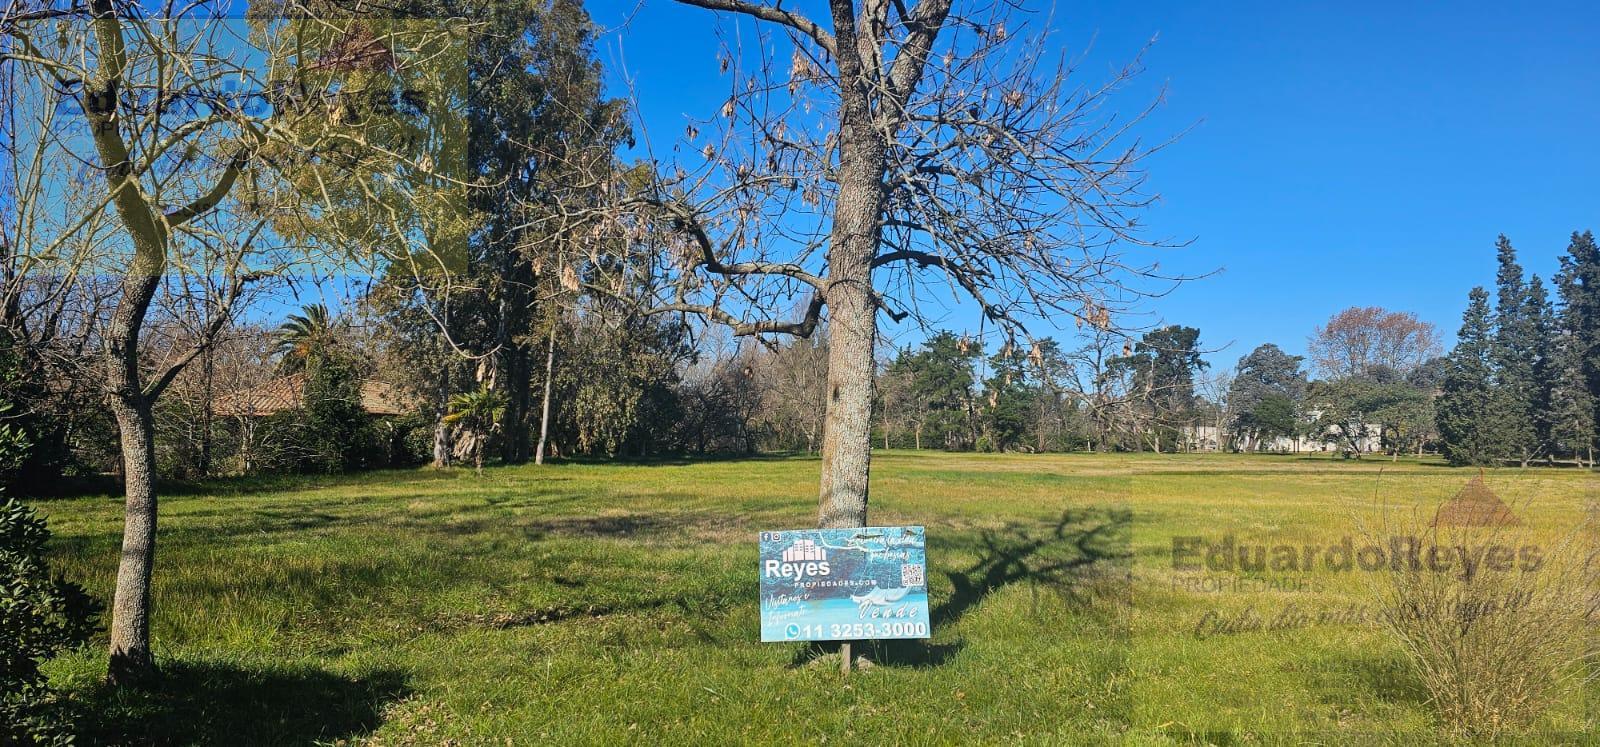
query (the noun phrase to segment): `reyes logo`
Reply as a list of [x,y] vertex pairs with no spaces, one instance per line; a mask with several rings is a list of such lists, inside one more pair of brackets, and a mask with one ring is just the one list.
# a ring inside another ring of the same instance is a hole
[[797,539],[781,554],[781,560],[765,560],[764,574],[769,577],[780,577],[801,579],[811,576],[829,576],[831,571],[828,563],[825,549],[809,539]]

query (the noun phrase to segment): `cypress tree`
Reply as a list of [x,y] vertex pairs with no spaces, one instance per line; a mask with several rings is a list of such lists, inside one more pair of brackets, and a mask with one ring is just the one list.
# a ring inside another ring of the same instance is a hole
[[1581,462],[1585,460],[1593,467],[1596,435],[1595,399],[1586,382],[1576,336],[1568,330],[1563,329],[1555,343],[1555,353],[1552,367],[1553,375],[1548,413],[1549,433],[1553,452],[1572,455]]
[[1538,432],[1535,426],[1538,385],[1534,379],[1534,350],[1538,345],[1538,336],[1530,310],[1530,292],[1522,276],[1522,267],[1517,262],[1517,252],[1505,234],[1494,245],[1500,268],[1494,275],[1494,289],[1498,297],[1494,303],[1494,337],[1490,347],[1494,368],[1493,407],[1490,414],[1490,429],[1496,443],[1496,456],[1512,456],[1526,466],[1539,447]]
[[1525,467],[1538,448],[1536,421],[1538,388],[1535,378],[1535,351],[1538,345],[1535,321],[1532,317],[1529,286],[1524,282],[1523,269],[1517,262],[1515,250],[1506,236],[1502,235],[1497,240],[1498,270],[1496,280],[1497,294],[1492,339],[1490,346],[1494,382],[1491,414],[1488,423],[1495,446],[1495,454],[1517,458]]
[[1454,465],[1487,464],[1496,456],[1494,430],[1490,424],[1494,403],[1491,390],[1493,371],[1492,347],[1494,334],[1486,291],[1480,286],[1471,291],[1456,345],[1447,358],[1445,378],[1435,414],[1445,456]]
[[1525,312],[1531,332],[1531,349],[1533,386],[1529,408],[1535,432],[1534,451],[1548,459],[1553,458],[1558,448],[1553,432],[1552,400],[1559,372],[1556,348],[1558,344],[1559,324],[1545,287],[1540,277],[1534,274],[1529,281]]
[[1551,405],[1551,417],[1557,422],[1556,432],[1568,452],[1589,458],[1590,466],[1594,466],[1594,454],[1600,434],[1600,251],[1591,232],[1572,233],[1567,256],[1561,258],[1561,270],[1556,279],[1562,305],[1559,312],[1560,340],[1556,353],[1558,360]]

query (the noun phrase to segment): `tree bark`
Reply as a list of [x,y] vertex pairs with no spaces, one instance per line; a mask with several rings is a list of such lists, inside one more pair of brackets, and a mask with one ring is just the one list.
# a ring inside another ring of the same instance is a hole
[[441,376],[437,400],[435,404],[435,422],[432,467],[441,469],[450,467],[453,457],[453,445],[451,437],[451,426],[444,419],[448,413],[448,403],[450,395],[450,375],[447,367]]
[[556,331],[556,324],[552,323],[549,333],[547,345],[547,354],[544,369],[544,375],[539,436],[537,447],[534,457],[535,464],[543,465],[549,430],[550,408],[553,385],[553,367],[555,355]]
[[[873,379],[871,375],[876,333],[876,312],[870,294],[869,248],[863,252],[859,244],[876,244],[868,237],[847,235],[845,241],[834,243],[835,283],[829,292],[829,370],[821,452],[822,463],[819,502],[819,527],[866,527],[870,460],[870,425]],[[837,227],[833,235],[837,238],[841,232]]]
[[199,462],[199,472],[202,477],[210,477],[212,473],[212,450],[214,434],[214,418],[213,397],[215,368],[213,351],[209,345],[203,354],[202,369],[202,415]]
[[874,125],[868,100],[870,83],[855,52],[853,18],[846,3],[834,3],[835,29],[842,51],[838,62],[841,84],[839,189],[830,236],[828,288],[826,298],[829,315],[829,360],[821,453],[822,460],[819,499],[819,527],[863,527],[867,523],[876,329],[876,306],[872,286],[871,262],[878,249],[885,196],[883,182],[886,146]]
[[123,684],[143,678],[153,667],[149,636],[150,594],[157,528],[157,507],[153,415],[151,406],[137,394],[132,397],[115,396],[111,405],[120,433],[125,480],[125,511],[123,535],[112,610],[108,677],[115,684]]
[[503,372],[502,386],[506,395],[505,412],[501,421],[504,435],[502,457],[507,464],[520,464],[528,461],[530,448],[531,372],[532,361],[530,348],[520,340],[528,325],[527,283],[531,282],[531,274],[521,259],[513,256],[505,269],[506,280],[499,308],[496,340],[499,347]]

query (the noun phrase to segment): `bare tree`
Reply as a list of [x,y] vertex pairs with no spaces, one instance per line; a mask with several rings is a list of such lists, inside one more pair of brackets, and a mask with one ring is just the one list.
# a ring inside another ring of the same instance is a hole
[[719,61],[733,89],[716,117],[688,126],[676,162],[628,171],[612,188],[620,211],[591,223],[598,234],[622,235],[654,249],[633,271],[652,280],[647,306],[651,312],[691,314],[732,327],[738,335],[812,335],[827,312],[828,364],[819,503],[820,526],[861,526],[867,518],[871,414],[878,315],[926,322],[954,296],[966,299],[1008,337],[1025,336],[1028,318],[1112,328],[1118,313],[1150,291],[1155,268],[1127,258],[1124,247],[1155,243],[1142,238],[1138,215],[1155,198],[1144,190],[1143,159],[1158,148],[1129,137],[1143,113],[1115,117],[1108,98],[1138,70],[1130,65],[1099,86],[1078,86],[1069,60],[1050,53],[1041,19],[1004,4],[829,0],[827,18],[749,0],[680,0],[685,4],[734,15],[758,27],[753,49],[724,48]]
[[[1227,447],[1227,430],[1234,417],[1234,413],[1230,397],[1234,375],[1233,369],[1218,369],[1208,374],[1202,374],[1197,383],[1197,392],[1202,403],[1203,422],[1210,428],[1210,437],[1214,439],[1213,448],[1221,450]],[[1201,447],[1204,448],[1205,434],[1196,434]]]
[[804,441],[808,455],[814,452],[821,435],[826,389],[828,352],[825,344],[816,339],[802,338],[777,347],[758,359],[754,373],[761,391],[762,413],[775,431],[791,443],[797,440]]
[[1403,376],[1440,354],[1441,346],[1436,328],[1410,312],[1394,312],[1375,307],[1351,307],[1336,314],[1324,325],[1317,327],[1308,344],[1308,351],[1313,362],[1325,378],[1334,379],[1371,374],[1381,366]]
[[1133,421],[1137,413],[1131,379],[1116,361],[1132,352],[1131,343],[1110,331],[1097,329],[1092,331],[1083,345],[1065,356],[1070,391],[1093,430],[1091,451],[1107,451],[1115,448],[1124,437],[1137,434],[1141,426]]
[[[335,83],[337,65],[323,65],[321,74],[294,78],[299,108],[275,97],[288,77],[283,63],[309,70],[353,50],[333,24],[283,20],[277,27],[316,32],[274,34],[271,19],[234,20],[208,2],[192,3],[163,18],[148,17],[141,5],[125,0],[90,0],[86,4],[42,5],[13,0],[0,13],[1,63],[34,105],[58,111],[32,157],[83,163],[98,185],[62,234],[49,241],[33,235],[23,245],[44,275],[81,272],[111,279],[115,287],[91,336],[98,349],[101,383],[120,433],[126,504],[125,523],[110,626],[110,677],[117,684],[144,675],[152,668],[149,633],[151,575],[157,541],[154,405],[178,375],[204,352],[247,299],[246,288],[259,279],[284,275],[295,261],[292,250],[267,230],[277,209],[299,209],[284,166],[331,153],[356,154],[383,146],[352,116],[361,107]],[[159,298],[186,298],[201,326],[166,325],[177,333],[167,339],[145,335]],[[384,65],[398,64],[415,42],[399,37],[377,47]],[[26,188],[30,198],[83,188],[81,184],[38,182]],[[91,253],[62,265],[59,249],[73,245]],[[105,241],[88,242],[82,238],[97,225],[106,227]]]

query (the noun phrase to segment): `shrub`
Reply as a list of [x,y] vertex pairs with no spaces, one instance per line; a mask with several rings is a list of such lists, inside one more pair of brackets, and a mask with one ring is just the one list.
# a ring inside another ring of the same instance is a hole
[[[1368,532],[1370,540],[1382,546],[1415,538],[1423,548],[1438,547],[1449,565],[1430,568],[1428,550],[1423,550],[1421,569],[1408,564],[1374,575],[1382,626],[1397,640],[1428,694],[1442,728],[1454,736],[1474,740],[1492,740],[1528,730],[1553,705],[1575,692],[1595,676],[1594,650],[1587,625],[1594,601],[1589,587],[1594,559],[1581,527],[1554,541],[1519,522],[1513,512],[1476,480],[1431,516],[1414,514],[1381,533]],[[1479,558],[1469,566],[1460,558]]]
[[386,467],[409,467],[428,463],[432,457],[434,435],[432,417],[421,413],[411,413],[399,417],[386,419],[377,423],[375,427],[384,442]]
[[39,666],[58,651],[84,643],[92,633],[99,605],[77,585],[51,575],[42,555],[50,534],[44,522],[29,508],[12,498],[0,503],[0,744],[49,744],[70,742],[67,726]]
[[262,473],[289,472],[331,474],[349,470],[389,465],[391,461],[389,429],[379,428],[362,408],[359,373],[351,362],[337,357],[318,357],[307,363],[302,407],[275,413],[260,420],[256,428],[252,471]]
[[361,405],[360,375],[349,362],[330,356],[315,361],[309,365],[304,397],[301,443],[306,450],[305,469],[310,472],[333,473],[366,466],[372,455],[375,439],[370,420]]

